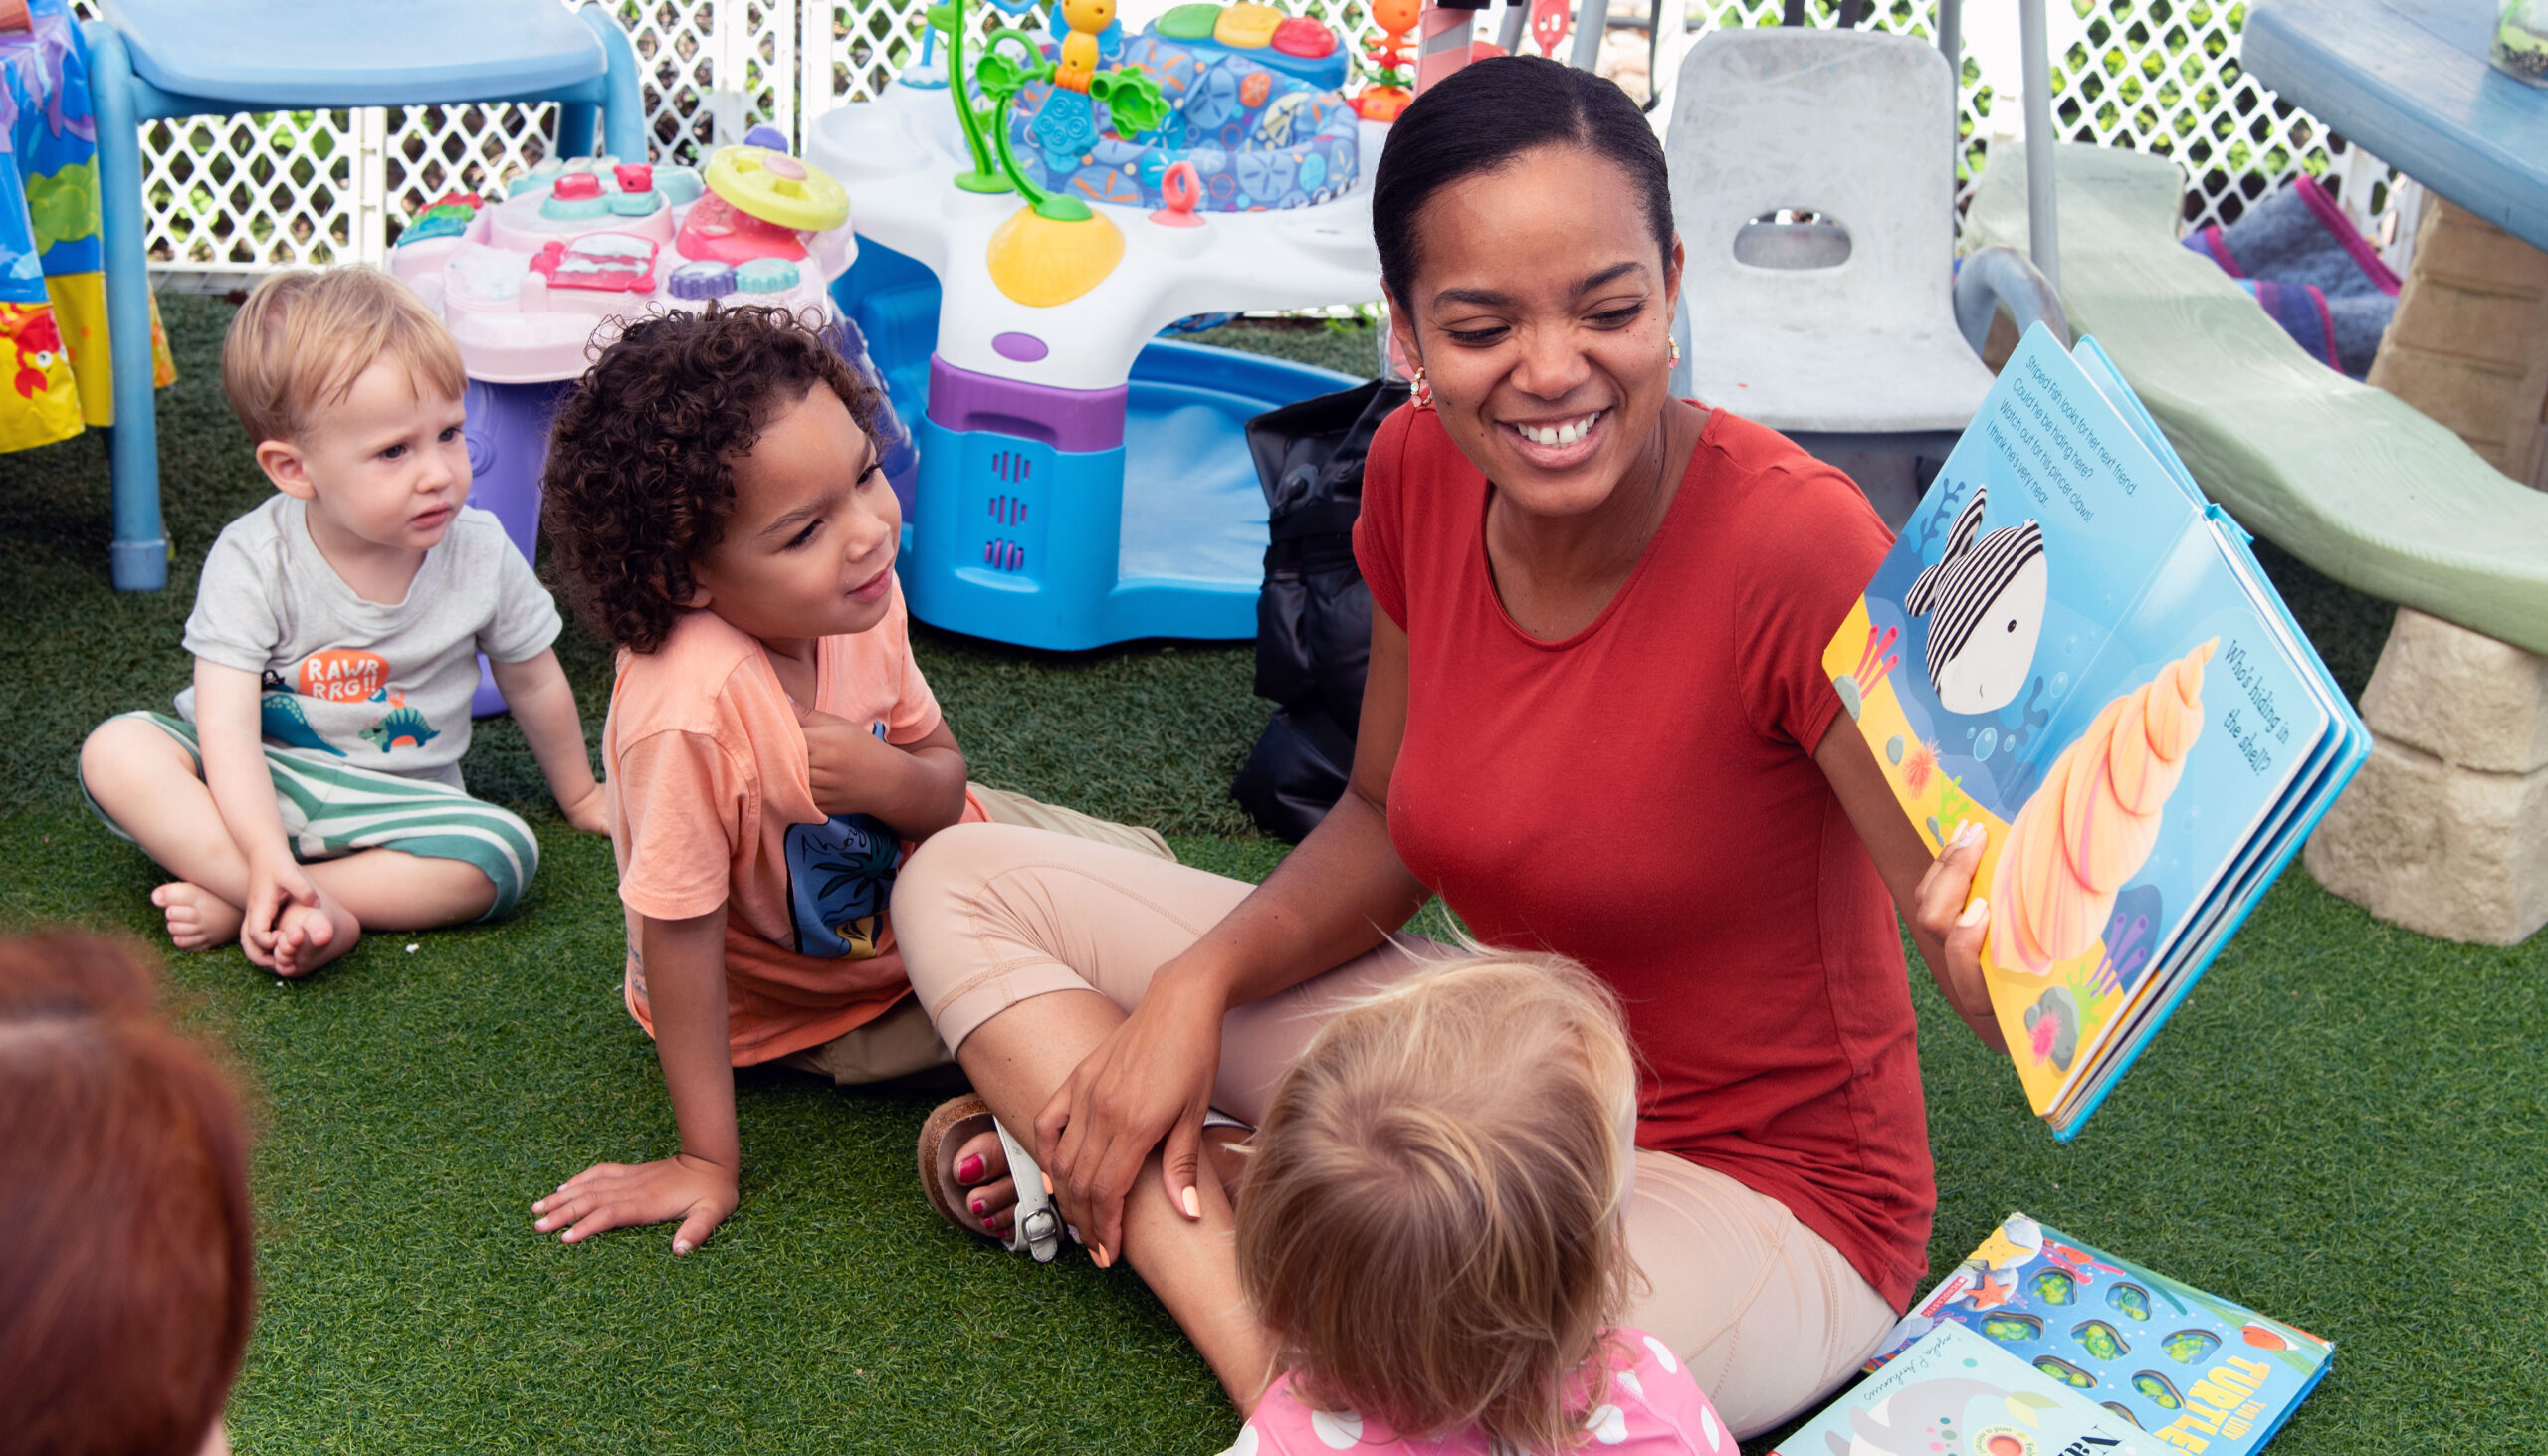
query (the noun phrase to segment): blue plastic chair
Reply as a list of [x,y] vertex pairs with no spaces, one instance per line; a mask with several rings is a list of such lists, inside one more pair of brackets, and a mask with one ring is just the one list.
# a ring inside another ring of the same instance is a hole
[[557,150],[570,156],[593,149],[598,112],[604,151],[634,160],[647,157],[637,60],[626,35],[603,9],[588,5],[575,14],[545,0],[105,0],[105,19],[85,24],[97,128],[114,420],[108,445],[113,489],[112,581],[117,590],[157,590],[166,583],[167,551],[160,512],[139,126],[149,120],[241,112],[509,102],[560,102]]

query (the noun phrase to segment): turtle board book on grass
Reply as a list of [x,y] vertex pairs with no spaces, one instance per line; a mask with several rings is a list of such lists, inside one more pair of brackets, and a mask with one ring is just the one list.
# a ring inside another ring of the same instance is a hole
[[2095,1403],[2066,1380],[2056,1380],[1988,1339],[1954,1322],[1935,1326],[1783,1441],[1771,1456],[2151,1456],[2153,1445],[2127,1416]]
[[[2326,1372],[2334,1348],[2327,1340],[2081,1243],[2020,1213],[2013,1213],[1950,1275],[1910,1308],[1867,1367],[1878,1372],[1919,1350],[1921,1341],[1946,1327],[1960,1326],[2112,1416],[2149,1456],[2247,1456],[2263,1447]],[[2058,1444],[2042,1444],[2038,1456],[2062,1450]],[[1987,1446],[1975,1445],[1975,1456],[1997,1456]],[[1803,1456],[1794,1440],[1781,1449]]]

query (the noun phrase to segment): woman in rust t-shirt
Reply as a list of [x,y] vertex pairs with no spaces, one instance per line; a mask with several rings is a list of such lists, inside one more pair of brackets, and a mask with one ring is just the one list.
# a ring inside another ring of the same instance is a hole
[[1611,84],[1543,60],[1475,63],[1420,98],[1393,126],[1374,189],[1375,230],[1398,347],[1417,365],[1415,403],[1383,425],[1370,452],[1356,552],[1378,608],[1353,785],[1324,823],[1260,888],[1022,830],[960,825],[929,841],[904,873],[893,906],[913,983],[989,1107],[939,1158],[998,1232],[1012,1197],[990,1113],[1033,1151],[1098,1263],[1133,1263],[1247,1409],[1273,1359],[1236,1290],[1222,1189],[1198,1171],[1206,1105],[1249,1119],[1326,1009],[1412,963],[1381,940],[1436,892],[1484,942],[1572,955],[1618,990],[1645,1068],[1627,1234],[1649,1287],[1627,1320],[1670,1343],[1739,1434],[1764,1430],[1812,1403],[1868,1355],[1922,1277],[1935,1196],[1897,906],[1954,1005],[1995,1041],[1979,971],[1980,917],[1963,912],[1978,842],[1931,863],[1855,732],[1830,730],[1840,706],[1819,658],[1890,541],[1854,485],[1771,430],[1668,394],[1669,330],[1681,270],[1661,151],[1637,108]]

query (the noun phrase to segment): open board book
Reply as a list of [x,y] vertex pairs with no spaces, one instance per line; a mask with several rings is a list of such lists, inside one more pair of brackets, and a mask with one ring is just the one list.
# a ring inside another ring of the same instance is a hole
[[[2020,1214],[2012,1214],[1958,1269],[1914,1305],[1890,1334],[1867,1368],[1881,1373],[1917,1353],[1934,1334],[1955,1326],[2098,1407],[2149,1456],[2246,1456],[2262,1448],[2327,1371],[2334,1346],[2318,1337],[2094,1248]],[[1798,1456],[1805,1450],[1791,1441],[1781,1449]]]
[[1823,665],[1907,816],[1934,851],[1969,820],[1988,833],[1973,892],[1990,905],[1983,963],[1996,1013],[2031,1106],[2063,1141],[2073,1137],[2263,894],[2368,753],[2369,735],[2227,516],[2207,503],[2157,427],[2091,338],[2068,352],[2039,324],[2024,338],[1825,653]]
[[2130,1423],[1962,1325],[1941,1322],[1776,1446],[1771,1456],[2152,1456],[2157,1449]]

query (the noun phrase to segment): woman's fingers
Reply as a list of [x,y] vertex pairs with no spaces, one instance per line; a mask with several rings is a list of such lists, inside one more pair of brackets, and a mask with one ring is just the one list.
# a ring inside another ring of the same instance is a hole
[[1064,1146],[1065,1137],[1070,1128],[1079,1075],[1075,1072],[1050,1097],[1034,1120],[1033,1127],[1035,1156],[1048,1180],[1066,1165]]
[[562,1195],[543,1200],[536,1210],[540,1215],[533,1223],[534,1231],[548,1232],[569,1227],[591,1210],[591,1200],[581,1195]]
[[1980,1037],[1996,1050],[2005,1050],[2005,1041],[1994,1013],[1981,960],[1990,907],[1984,898],[1973,899],[1943,936],[1949,973],[1955,988],[1958,1008]]
[[1170,1129],[1163,1146],[1162,1169],[1165,1189],[1171,1203],[1189,1220],[1199,1220],[1201,1216],[1198,1178],[1201,1149],[1201,1114],[1189,1108]]
[[2005,1049],[1980,959],[1988,930],[1989,906],[1987,900],[1974,894],[1974,879],[1988,839],[1981,824],[1968,820],[1960,826],[1924,876],[1918,890],[1917,929],[1941,945],[1943,963],[1933,968],[1940,987],[1978,1036],[1995,1049]]
[[574,1223],[560,1235],[562,1242],[571,1244],[639,1220],[624,1216],[614,1200],[604,1200],[581,1212]]
[[1961,825],[1922,878],[1918,891],[1918,914],[1922,930],[1943,939],[1970,901],[1974,877],[1987,839],[1982,825],[1968,820]]

